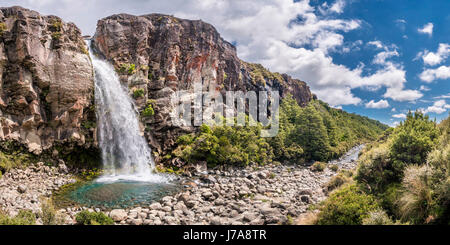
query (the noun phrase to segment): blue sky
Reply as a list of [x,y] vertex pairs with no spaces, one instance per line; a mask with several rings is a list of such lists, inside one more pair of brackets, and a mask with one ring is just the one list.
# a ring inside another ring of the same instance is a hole
[[446,0],[421,1],[417,0],[302,0],[298,1],[288,0],[138,0],[131,1],[115,0],[3,0],[1,6],[20,5],[47,14],[57,15],[78,25],[85,34],[93,34],[98,19],[117,13],[126,13],[138,15],[152,13],[164,13],[190,19],[201,19],[214,25],[224,38],[237,46],[238,56],[245,61],[261,63],[272,71],[287,73],[308,83],[313,91],[321,99],[335,107],[371,117],[393,126],[403,119],[408,110],[421,110],[439,121],[448,116],[450,109],[450,20],[450,1]]
[[[450,79],[437,79],[429,83],[420,79],[420,74],[425,70],[450,65],[450,59],[444,60],[439,64],[431,66],[424,63],[423,59],[419,58],[418,54],[427,50],[431,52],[436,52],[441,44],[450,44],[450,30],[448,26],[450,22],[450,1],[422,1],[406,0],[386,1],[360,0],[358,1],[349,1],[342,14],[342,18],[354,18],[363,21],[363,28],[345,34],[345,39],[349,42],[361,40],[365,43],[375,40],[379,41],[386,45],[395,45],[399,56],[393,60],[403,65],[406,72],[407,88],[420,90],[423,85],[421,92],[423,96],[421,98],[406,102],[400,102],[388,99],[389,107],[380,109],[372,108],[366,108],[362,104],[356,105],[346,105],[342,106],[345,110],[373,117],[391,125],[398,120],[391,115],[405,114],[408,110],[426,109],[438,101],[446,100],[446,104],[450,102],[450,91]],[[335,63],[343,64],[350,67],[356,67],[360,61],[369,65],[377,51],[367,45],[362,47],[360,51],[345,53],[336,53],[331,55]],[[354,89],[354,94],[366,101],[374,100],[379,101],[382,96],[383,90],[372,92],[359,89]],[[442,105],[442,110],[434,108],[427,112],[431,117],[440,120],[448,116],[449,109]],[[433,30],[431,35],[417,31],[428,23],[433,23]],[[318,5],[324,1],[317,1]],[[396,111],[392,112],[393,107]]]

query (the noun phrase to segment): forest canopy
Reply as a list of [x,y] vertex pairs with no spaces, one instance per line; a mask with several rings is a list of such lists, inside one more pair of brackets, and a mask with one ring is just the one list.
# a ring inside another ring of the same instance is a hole
[[180,159],[186,163],[194,163],[198,161],[206,161],[211,165],[230,164],[266,164],[274,161],[301,164],[313,161],[325,161],[338,157],[354,146],[378,138],[376,137],[389,127],[372,119],[332,108],[327,104],[318,100],[312,100],[307,107],[300,107],[292,97],[288,96],[281,103],[279,116],[280,128],[277,137],[263,138],[259,136],[262,126],[242,126],[238,127],[222,126],[211,126],[203,125],[197,133],[180,136],[177,142],[177,147],[168,158],[175,157]]

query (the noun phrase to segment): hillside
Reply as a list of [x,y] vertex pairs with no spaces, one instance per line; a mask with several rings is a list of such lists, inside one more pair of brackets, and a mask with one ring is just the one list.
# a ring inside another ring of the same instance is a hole
[[405,121],[395,128],[389,130],[375,142],[370,144],[363,152],[359,160],[359,165],[354,175],[354,180],[343,175],[331,181],[329,185],[344,186],[332,193],[329,199],[322,204],[318,220],[318,224],[374,224],[378,225],[395,224],[450,224],[450,193],[450,117],[438,124],[417,110],[414,114],[410,112]]
[[172,153],[163,157],[173,163],[176,162],[179,166],[185,163],[194,163],[200,161],[206,161],[210,164],[233,164],[240,165],[252,163],[265,164],[273,162],[278,162],[300,164],[306,164],[312,161],[325,161],[337,158],[356,145],[366,143],[377,138],[388,126],[371,119],[329,107],[326,103],[318,100],[313,100],[305,107],[300,107],[292,97],[288,96],[281,102],[280,119],[280,130],[276,137],[270,138],[263,138],[259,137],[262,127],[252,127],[206,126],[202,126],[200,132],[182,136],[178,138],[177,147]]

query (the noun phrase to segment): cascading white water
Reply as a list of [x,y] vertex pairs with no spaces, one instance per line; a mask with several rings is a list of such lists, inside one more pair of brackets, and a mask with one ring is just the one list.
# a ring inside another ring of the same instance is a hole
[[123,180],[153,182],[165,182],[167,178],[151,172],[154,168],[154,163],[149,146],[140,131],[137,113],[134,103],[128,95],[128,89],[122,85],[112,65],[107,62],[96,57],[93,53],[88,42],[90,56],[94,67],[95,81],[95,100],[97,113],[98,127],[98,139],[102,154],[102,160],[105,172],[97,181],[104,182],[111,182]]

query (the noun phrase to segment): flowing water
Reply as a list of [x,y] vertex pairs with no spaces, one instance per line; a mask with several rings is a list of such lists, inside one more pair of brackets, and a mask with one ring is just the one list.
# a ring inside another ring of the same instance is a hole
[[152,173],[154,169],[154,163],[149,146],[140,131],[136,107],[128,94],[128,89],[122,85],[112,65],[107,62],[96,57],[91,48],[89,48],[95,75],[95,99],[97,112],[99,144],[102,154],[102,158],[105,174],[96,181],[101,182],[111,182],[123,180],[130,181],[161,182],[167,181],[163,176]]
[[122,85],[112,65],[105,61],[98,58],[89,47],[90,55],[94,69],[95,79],[95,97],[98,126],[98,140],[101,151],[104,173],[97,180],[86,183],[67,193],[62,198],[69,203],[93,207],[120,208],[130,207],[138,205],[143,206],[179,190],[179,186],[166,175],[154,173],[154,162],[148,145],[140,130],[138,118],[138,112],[128,93],[128,89]]

